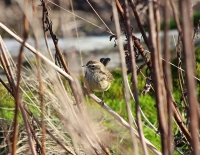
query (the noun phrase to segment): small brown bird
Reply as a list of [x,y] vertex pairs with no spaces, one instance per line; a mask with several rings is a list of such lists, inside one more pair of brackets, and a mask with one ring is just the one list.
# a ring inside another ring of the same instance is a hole
[[112,75],[106,67],[108,63],[110,60],[110,58],[101,58],[100,60],[101,62],[94,60],[89,61],[86,65],[82,66],[87,68],[86,69],[84,80],[84,83],[86,87],[90,92],[92,91],[99,92],[103,92],[102,97],[104,97],[104,91],[106,91],[110,88],[111,84],[114,80],[113,76]]

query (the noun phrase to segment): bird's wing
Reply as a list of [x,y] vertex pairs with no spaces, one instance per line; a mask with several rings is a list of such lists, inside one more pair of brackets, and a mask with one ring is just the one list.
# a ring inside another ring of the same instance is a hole
[[102,73],[106,76],[102,76],[102,79],[99,80],[105,80],[105,79],[110,82],[114,81],[114,79],[112,75],[107,69],[106,67],[103,72],[102,70],[101,73]]

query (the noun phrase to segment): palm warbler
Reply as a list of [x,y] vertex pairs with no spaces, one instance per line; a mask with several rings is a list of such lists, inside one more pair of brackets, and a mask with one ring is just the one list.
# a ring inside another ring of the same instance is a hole
[[90,92],[92,91],[99,92],[103,92],[102,98],[103,96],[104,98],[104,91],[106,91],[110,88],[111,84],[114,80],[114,79],[112,75],[106,67],[106,66],[110,60],[109,58],[101,58],[100,60],[101,62],[94,60],[89,61],[86,65],[82,66],[87,68],[86,69],[84,80],[84,83],[86,87]]

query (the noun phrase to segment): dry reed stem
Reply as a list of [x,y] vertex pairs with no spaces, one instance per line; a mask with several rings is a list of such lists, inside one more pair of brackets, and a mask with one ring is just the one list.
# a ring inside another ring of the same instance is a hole
[[183,84],[184,86],[185,84],[183,77],[183,72],[184,71],[180,70],[181,66],[181,46],[180,48],[181,44],[181,38],[182,34],[179,34],[176,47],[176,50],[178,62],[178,71],[177,69],[178,73],[178,80],[180,89],[184,104],[185,104],[185,107],[188,107],[188,102],[187,104],[186,98],[184,94]]
[[[162,149],[162,153],[165,155],[169,154],[168,153],[168,143],[167,139],[168,133],[168,128],[166,119],[167,113],[166,114],[167,107],[166,100],[166,96],[163,78],[163,74],[160,56],[160,43],[158,34],[159,32],[159,19],[158,12],[157,8],[159,4],[156,2],[149,2],[149,7],[148,11],[149,15],[148,18],[149,22],[149,26],[150,32],[149,31],[150,37],[150,45],[149,45],[151,53],[152,59],[153,68],[153,72],[151,73],[153,78],[155,91],[156,103],[158,114],[159,128],[161,135]],[[155,20],[154,22],[154,18],[155,16]],[[156,24],[156,25],[154,24],[155,22]],[[156,32],[155,30],[156,27]]]
[[133,121],[135,121],[131,118],[133,118],[131,108],[130,98],[130,94],[128,88],[127,76],[127,72],[125,58],[125,54],[123,49],[123,45],[120,37],[121,31],[120,33],[120,28],[119,19],[115,3],[113,2],[112,1],[112,6],[114,19],[115,23],[115,27],[118,40],[118,45],[121,64],[122,73],[123,83],[123,87],[124,97],[126,105],[126,109],[128,114],[128,119],[129,125],[131,128],[129,128],[129,132],[130,132],[133,150],[134,154],[138,154],[138,150],[137,141],[135,139],[135,135],[133,131],[133,130],[130,129],[133,128]]
[[[41,126],[42,134],[42,149],[41,147],[42,153],[41,151],[42,155],[46,155],[45,148],[45,134],[46,134],[44,118],[44,103],[43,99],[44,101],[43,97],[44,93],[43,90],[43,86],[41,72],[40,66],[41,64],[41,60],[39,56],[37,55],[39,54],[36,54],[37,66],[37,74],[39,85],[39,92],[40,100],[41,116],[41,120],[42,128]],[[38,53],[38,42],[36,34],[34,34],[35,44],[36,50]],[[34,11],[34,15],[36,15],[36,10],[36,9],[32,11]]]
[[148,154],[147,148],[145,143],[144,138],[142,127],[142,123],[141,119],[140,110],[139,102],[137,88],[137,78],[136,67],[135,56],[133,47],[132,34],[130,24],[130,19],[129,15],[128,4],[127,0],[124,0],[124,12],[125,26],[127,34],[128,43],[128,47],[131,57],[132,75],[132,91],[134,95],[136,111],[136,120],[139,134],[141,143],[142,145],[143,152],[145,155],[149,155]]
[[194,155],[198,155],[200,154],[199,141],[199,116],[199,104],[197,98],[196,86],[196,82],[193,76],[195,72],[195,63],[193,47],[192,42],[193,44],[192,37],[192,24],[190,6],[191,8],[191,1],[182,0],[181,2],[180,0],[180,8],[182,16],[182,28],[183,36],[182,40],[183,44],[183,49],[186,72],[186,81],[187,93],[189,105],[190,126],[190,128],[192,139],[191,143],[192,145],[193,153]]
[[[172,155],[173,155],[173,150],[174,152],[173,145],[173,138],[172,121],[172,113],[171,102],[172,100],[170,92],[172,92],[172,82],[171,77],[172,79],[171,72],[171,67],[169,63],[165,62],[164,65],[164,70],[166,82],[165,81],[166,85],[167,98],[168,120],[168,148],[167,148],[169,153],[167,154]],[[166,0],[164,4],[164,59],[169,62],[171,59],[171,54],[169,50],[169,39],[168,35],[169,25],[169,11],[168,6],[169,8],[169,4],[168,0]]]
[[[28,36],[28,30],[29,28],[28,21],[25,14],[24,15],[24,32],[23,41],[21,45],[18,57],[17,74],[17,78],[15,91],[14,92],[15,104],[14,121],[13,119],[14,123],[14,129],[13,134],[14,134],[13,138],[12,151],[12,155],[15,155],[16,153],[18,137],[18,118],[20,103],[20,82],[22,67],[23,55],[24,45]],[[26,0],[25,5],[26,7],[27,5],[27,0]],[[26,13],[26,10],[25,11]]]
[[[34,54],[37,55],[49,65],[52,67],[58,72],[65,77],[71,81],[74,81],[72,77],[60,68],[57,66],[51,61],[43,55],[29,44],[27,43],[26,42],[24,46],[28,49]],[[23,40],[18,36],[10,30],[4,25],[0,22],[0,27],[6,31],[8,33],[17,41],[22,44]]]

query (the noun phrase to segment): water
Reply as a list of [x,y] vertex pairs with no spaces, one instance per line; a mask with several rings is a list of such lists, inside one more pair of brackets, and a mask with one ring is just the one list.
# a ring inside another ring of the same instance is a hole
[[[97,50],[102,50],[108,48],[114,48],[114,40],[110,41],[110,36],[91,36],[87,37],[80,37],[79,39],[75,38],[68,38],[64,39],[60,38],[59,41],[59,45],[62,50],[66,50],[72,48],[73,48],[79,51],[80,50],[84,52],[87,52]],[[20,45],[16,40],[12,39],[3,39],[9,51],[12,56],[17,56],[20,48]],[[170,44],[172,46],[174,46],[173,36],[175,36],[175,38],[177,38],[178,32],[175,30],[171,30],[170,32],[169,30]],[[39,42],[39,47],[40,51],[45,51],[46,47],[44,40],[45,39],[39,39],[38,44]],[[54,49],[54,45],[52,40],[49,37],[48,42],[49,44],[51,49],[53,50]],[[34,41],[33,39],[29,39],[26,41],[34,47]],[[135,33],[136,37],[143,41],[140,33]],[[27,54],[31,53],[27,50],[25,50],[25,53]],[[123,35],[121,39],[125,41],[125,37]],[[160,34],[161,38],[163,36],[163,32],[161,32]]]
[[[110,41],[110,36],[91,36],[89,37],[80,37],[79,39],[75,38],[68,38],[64,39],[60,38],[58,43],[60,48],[63,52],[66,57],[67,62],[72,71],[76,72],[80,70],[81,70],[81,59],[82,58],[83,64],[87,63],[90,60],[98,60],[103,57],[107,57],[111,58],[111,62],[110,62],[108,67],[111,69],[115,68],[120,66],[120,60],[119,56],[118,47],[113,48],[115,43],[114,40]],[[13,57],[14,57],[18,56],[21,44],[16,41],[17,40],[11,39],[3,39],[8,50]],[[169,31],[170,43],[171,48],[175,47],[174,39],[174,37],[176,42],[178,33],[176,30],[171,30],[173,31]],[[38,43],[39,49],[39,51],[45,55],[47,55],[47,50],[44,39],[39,39]],[[54,55],[55,52],[55,48],[52,40],[49,37],[48,42],[51,50]],[[27,42],[34,47],[35,43],[33,39],[28,39]],[[140,39],[143,44],[143,40],[140,33],[135,33],[136,37]],[[29,50],[25,49],[25,55],[29,56],[33,55]],[[125,41],[126,37],[122,36],[122,40]],[[161,38],[163,38],[163,32],[160,33]],[[80,50],[82,54],[81,58],[80,56]],[[76,65],[73,64],[76,62]]]

